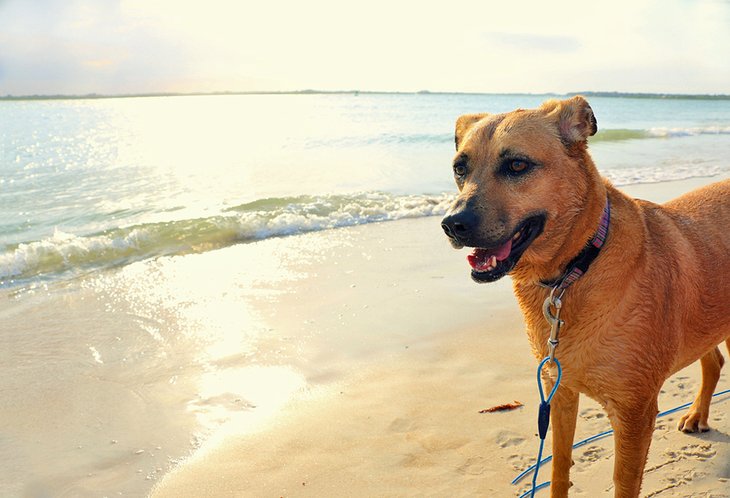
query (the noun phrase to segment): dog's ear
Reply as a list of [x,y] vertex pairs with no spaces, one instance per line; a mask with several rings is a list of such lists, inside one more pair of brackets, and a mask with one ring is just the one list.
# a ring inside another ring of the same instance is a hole
[[489,115],[488,113],[479,113],[477,114],[466,114],[459,117],[456,122],[455,131],[455,146],[457,150],[464,136],[473,125],[475,123],[485,117]]
[[548,115],[554,116],[557,122],[557,125],[562,141],[568,145],[580,142],[585,142],[589,136],[595,135],[597,131],[597,122],[592,109],[585,98],[581,96],[575,96],[569,99],[560,101],[555,100],[549,101],[543,104],[543,108],[547,111]]

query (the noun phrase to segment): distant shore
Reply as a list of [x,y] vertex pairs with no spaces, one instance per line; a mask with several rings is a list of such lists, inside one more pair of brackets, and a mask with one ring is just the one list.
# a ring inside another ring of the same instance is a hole
[[304,89],[304,90],[270,91],[263,90],[249,91],[190,92],[160,92],[117,94],[77,94],[29,95],[10,95],[0,96],[0,101],[57,100],[80,100],[103,99],[169,97],[218,96],[243,95],[369,95],[516,95],[558,97],[567,97],[580,94],[589,97],[623,98],[693,100],[730,100],[730,94],[689,94],[589,91],[558,93],[525,93],[521,92],[511,93],[487,92],[456,92],[423,90],[413,92],[397,91],[326,90]]

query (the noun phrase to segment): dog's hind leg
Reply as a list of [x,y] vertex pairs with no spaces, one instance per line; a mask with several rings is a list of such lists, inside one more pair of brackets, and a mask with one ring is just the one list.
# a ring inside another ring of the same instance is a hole
[[[700,431],[705,432],[710,430],[708,423],[709,412],[712,396],[719,380],[721,369],[724,363],[724,359],[717,346],[701,358],[702,376],[700,391],[686,414],[682,416],[679,422],[678,429],[684,432],[691,433]],[[730,351],[730,338],[726,343]]]

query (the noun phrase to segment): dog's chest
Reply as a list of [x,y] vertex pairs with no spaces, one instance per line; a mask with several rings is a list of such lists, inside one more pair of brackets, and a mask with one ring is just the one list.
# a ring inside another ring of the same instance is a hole
[[[585,332],[570,314],[566,314],[564,323],[559,329],[557,346],[554,351],[554,355],[560,363],[563,371],[561,383],[567,387],[586,394],[598,399],[607,386],[602,386],[602,379],[610,377],[611,363],[602,353],[601,338],[604,334],[599,331]],[[524,314],[527,324],[527,335],[531,348],[536,359],[541,360],[549,356],[550,350],[549,343],[551,327],[541,313]],[[556,368],[549,368],[550,375],[555,378],[557,374]]]

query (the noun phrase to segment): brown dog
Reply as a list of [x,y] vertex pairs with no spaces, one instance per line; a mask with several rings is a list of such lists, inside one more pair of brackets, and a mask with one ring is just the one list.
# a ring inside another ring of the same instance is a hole
[[[455,247],[475,247],[469,258],[474,281],[491,282],[510,273],[516,295],[527,322],[527,332],[536,358],[547,357],[549,328],[542,305],[573,259],[594,239],[608,201],[610,205],[610,222],[605,243],[585,274],[576,280],[562,296],[560,342],[556,352],[564,374],[552,404],[553,453],[551,497],[567,497],[571,456],[580,392],[596,400],[605,408],[615,432],[615,497],[638,497],[656,416],[658,394],[666,378],[699,358],[702,366],[702,385],[694,403],[680,421],[679,429],[688,432],[708,430],[709,405],[724,361],[717,345],[725,341],[730,351],[730,199],[730,180],[714,184],[661,205],[630,198],[601,178],[587,150],[587,138],[597,130],[595,117],[585,98],[578,96],[562,101],[551,100],[534,110],[521,110],[499,115],[478,114],[459,117],[456,124],[456,154],[453,167],[459,195],[441,225]],[[551,365],[545,381],[551,387],[556,371],[555,364]]]

